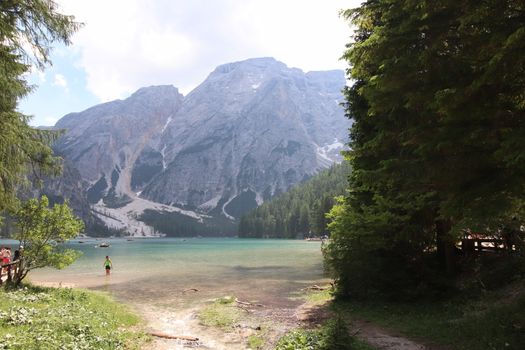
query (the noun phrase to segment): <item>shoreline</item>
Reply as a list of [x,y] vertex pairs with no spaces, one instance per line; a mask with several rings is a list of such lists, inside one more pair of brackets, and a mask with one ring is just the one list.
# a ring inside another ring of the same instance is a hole
[[[179,339],[169,339],[152,336],[152,341],[144,345],[143,350],[181,350],[189,348],[200,350],[242,350],[249,349],[247,344],[251,336],[258,336],[264,339],[266,345],[260,349],[272,349],[280,337],[290,330],[299,327],[304,324],[310,309],[317,305],[308,301],[305,296],[307,292],[304,288],[296,291],[297,297],[288,297],[288,303],[282,300],[276,304],[268,303],[253,303],[224,295],[219,291],[209,291],[205,294],[214,294],[216,298],[202,298],[184,308],[174,306],[158,305],[120,299],[110,291],[105,291],[95,287],[79,287],[74,283],[43,281],[30,281],[32,285],[53,288],[71,288],[77,290],[85,290],[107,294],[116,302],[127,307],[145,322],[140,326],[146,334],[158,333],[176,337]],[[199,321],[199,313],[215,301],[226,297],[233,298],[232,308],[238,309],[243,316],[228,329],[206,326]],[[187,291],[197,296],[199,291]],[[187,339],[197,338],[197,341]]]
[[[317,243],[302,240],[214,239],[147,238],[131,243],[122,238],[111,240],[111,248],[93,248],[94,239],[83,238],[85,244],[71,244],[85,253],[78,261],[62,271],[43,269],[29,275],[28,281],[41,286],[83,289],[106,292],[117,302],[128,306],[144,319],[140,326],[150,332],[164,333],[179,336],[199,338],[200,344],[211,349],[247,349],[248,339],[259,338],[273,345],[284,331],[298,326],[300,310],[305,307],[304,290],[309,286],[329,283],[322,269],[321,254]],[[224,331],[200,325],[198,315],[217,299],[231,296],[246,304],[234,303],[231,308],[242,313],[241,319]],[[183,340],[153,339],[158,349],[183,349]],[[103,255],[110,255],[115,266],[110,276],[106,276],[102,266]],[[248,304],[261,304],[265,307],[252,307]],[[156,349],[151,346],[146,350]]]
[[261,349],[273,349],[279,338],[289,331],[302,326],[307,322],[310,311],[315,305],[305,299],[298,303],[294,299],[288,307],[267,306],[262,304],[254,304],[236,299],[229,307],[238,310],[242,316],[230,326],[225,328],[203,325],[199,318],[199,314],[219,299],[228,297],[219,295],[216,300],[206,300],[198,305],[182,310],[170,310],[165,308],[151,307],[134,308],[147,322],[148,333],[160,333],[185,338],[197,338],[199,341],[189,341],[181,339],[167,339],[154,337],[153,341],[143,350],[169,350],[173,349],[180,350],[190,347],[194,349],[233,350],[242,350],[249,349],[248,343],[252,337],[258,337],[264,340],[264,345]]

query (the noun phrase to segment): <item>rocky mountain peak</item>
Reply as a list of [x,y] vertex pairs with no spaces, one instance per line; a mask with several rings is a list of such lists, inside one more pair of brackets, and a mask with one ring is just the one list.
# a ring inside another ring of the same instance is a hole
[[265,57],[261,58],[255,58],[224,64],[217,67],[209,76],[227,74],[237,70],[252,71],[257,71],[262,72],[273,69],[273,70],[286,69],[287,67],[284,63],[280,62],[275,59],[271,57]]
[[207,77],[205,81],[188,96],[191,100],[193,94],[209,89],[223,89],[224,95],[235,99],[236,95],[249,94],[249,95],[263,87],[266,83],[274,79],[279,79],[285,77],[290,77],[295,74],[302,75],[302,71],[295,68],[288,68],[285,64],[274,59],[266,56],[266,58],[256,58],[220,65]]
[[158,100],[159,98],[163,98],[170,99],[168,98],[176,99],[180,99],[181,95],[177,87],[175,87],[172,85],[159,85],[155,86],[143,87],[139,89],[131,95],[128,99],[131,100],[139,99],[148,100]]
[[144,200],[232,218],[309,177],[338,159],[338,152],[345,141],[349,123],[340,104],[345,80],[343,71],[313,72],[306,73],[296,68],[291,68],[272,58],[256,58],[218,66],[201,84],[185,97],[172,85],[143,87],[124,100],[119,100],[93,107],[83,112],[70,114],[56,124],[69,130],[58,144],[59,150],[81,170],[82,176],[90,185],[88,196],[92,202],[114,207],[133,201],[138,195]]

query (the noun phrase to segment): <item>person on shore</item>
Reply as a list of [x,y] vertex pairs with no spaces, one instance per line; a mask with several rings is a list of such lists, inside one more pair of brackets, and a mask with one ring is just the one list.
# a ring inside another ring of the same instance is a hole
[[[4,257],[6,253],[6,249],[7,248],[2,246],[0,250],[0,266],[3,266],[4,262]],[[1,267],[0,270],[0,279],[4,272],[5,268]]]
[[106,258],[104,262],[105,272],[106,270],[106,275],[110,275],[110,273],[112,266],[112,262],[108,255]]
[[[9,247],[3,247],[2,250],[2,264],[9,264],[11,260],[11,248]],[[7,269],[5,266],[3,270],[4,274],[7,270]]]

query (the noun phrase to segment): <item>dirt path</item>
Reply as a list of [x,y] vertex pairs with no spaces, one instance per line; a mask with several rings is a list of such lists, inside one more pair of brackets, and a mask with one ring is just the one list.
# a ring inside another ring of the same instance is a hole
[[[212,350],[243,350],[248,349],[247,341],[250,336],[260,334],[261,325],[264,324],[264,337],[268,344],[263,349],[273,349],[274,342],[289,329],[296,325],[293,321],[289,324],[282,323],[281,319],[292,319],[293,309],[287,310],[279,310],[268,309],[255,311],[251,310],[245,311],[250,313],[250,320],[243,320],[236,324],[232,329],[225,331],[211,327],[205,327],[200,324],[197,316],[200,308],[196,308],[177,311],[170,311],[146,307],[138,311],[145,317],[147,324],[146,331],[193,338],[198,338],[197,342],[180,339],[168,339],[153,337],[153,341],[143,350],[181,350],[185,349]],[[275,317],[274,321],[270,323],[266,321],[271,317]],[[261,322],[254,323],[252,319],[256,319]]]
[[[197,317],[200,307],[177,311],[170,311],[165,309],[146,307],[138,310],[146,319],[148,323],[147,330],[150,331],[199,338],[199,341],[189,341],[178,339],[164,339],[155,337],[145,350],[182,350],[186,349],[229,350],[248,350],[247,339],[252,335],[258,335],[263,337],[266,343],[262,349],[267,350],[273,349],[278,339],[289,330],[297,327],[314,328],[329,320],[333,315],[326,305],[313,305],[306,302],[298,306],[288,307],[282,305],[275,307],[253,307],[246,310],[252,321],[241,321],[230,331],[226,332],[216,329],[200,325]],[[350,329],[351,334],[378,349],[387,350],[445,350],[444,348],[416,342],[408,339],[363,320],[353,320]],[[258,324],[263,326],[264,334],[256,330]],[[254,318],[258,323],[253,323]]]
[[432,345],[419,343],[396,334],[390,330],[386,330],[369,322],[361,320],[352,320],[351,333],[352,334],[359,339],[373,346],[378,349],[387,350],[446,350],[443,348]]
[[214,330],[207,330],[198,323],[197,316],[198,309],[189,309],[177,311],[171,311],[146,307],[139,311],[147,321],[146,331],[193,338],[197,338],[197,341],[193,341],[181,339],[169,339],[153,337],[153,341],[143,350],[179,350],[191,348],[194,349],[209,349],[226,350],[230,348],[233,350],[244,349],[240,347],[226,347],[226,342],[225,335],[219,334]]
[[[307,302],[287,301],[283,300],[273,305],[268,298],[264,306],[236,304],[245,313],[247,317],[234,326],[230,331],[224,331],[211,327],[202,326],[198,319],[198,312],[205,306],[207,302],[192,305],[185,309],[154,306],[147,304],[137,304],[131,305],[144,319],[146,323],[145,330],[149,332],[155,332],[192,338],[198,338],[198,342],[181,339],[165,339],[156,337],[142,350],[184,350],[188,349],[203,350],[248,350],[247,340],[250,336],[257,335],[266,340],[262,350],[273,350],[278,339],[288,331],[297,327],[310,328],[316,328],[335,316],[329,308],[329,302],[314,304]],[[378,326],[366,320],[351,319],[350,334],[378,349],[385,350],[447,350],[447,348],[428,343],[423,343],[405,338],[395,332]],[[73,287],[75,285],[40,282],[39,285],[50,287]],[[261,333],[260,328],[265,329]]]

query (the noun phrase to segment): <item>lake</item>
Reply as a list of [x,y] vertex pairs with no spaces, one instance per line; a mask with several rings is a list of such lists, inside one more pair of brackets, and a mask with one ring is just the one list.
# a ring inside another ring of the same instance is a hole
[[[234,295],[248,300],[259,301],[272,304],[287,303],[291,295],[306,286],[318,283],[323,279],[322,257],[319,242],[309,242],[297,240],[264,240],[225,238],[149,238],[130,241],[123,239],[111,239],[109,248],[96,247],[101,241],[86,238],[82,244],[78,240],[68,243],[68,247],[80,250],[84,253],[75,263],[63,270],[46,269],[36,270],[29,274],[30,280],[37,283],[48,282],[109,291],[116,299],[127,302],[156,305],[168,304],[172,307],[186,306],[197,299],[217,297],[224,295]],[[103,265],[106,254],[111,257],[114,267],[110,277],[106,277]],[[199,297],[191,291],[197,288]]]
[[[297,316],[304,302],[304,288],[316,284],[328,283],[328,279],[324,276],[320,243],[297,240],[267,240],[224,238],[144,238],[131,241],[124,239],[109,239],[110,248],[95,247],[103,241],[92,239],[83,239],[84,243],[75,240],[67,244],[71,248],[81,250],[83,254],[76,262],[63,270],[47,269],[34,270],[29,276],[30,281],[40,284],[71,286],[106,291],[119,301],[126,303],[142,315],[148,329],[169,333],[196,336],[200,339],[198,344],[190,344],[194,349],[241,350],[246,349],[247,336],[244,332],[251,329],[237,328],[237,332],[224,332],[201,326],[197,316],[200,310],[212,300],[226,296],[233,296],[244,302],[262,306],[246,314],[258,325],[264,325],[264,337],[270,347],[286,330],[297,326]],[[162,350],[187,349],[186,344],[180,341],[156,339],[146,350]],[[106,276],[103,264],[107,254],[112,258],[113,267],[111,276]],[[16,241],[0,240],[0,245],[10,244],[15,249]]]

